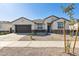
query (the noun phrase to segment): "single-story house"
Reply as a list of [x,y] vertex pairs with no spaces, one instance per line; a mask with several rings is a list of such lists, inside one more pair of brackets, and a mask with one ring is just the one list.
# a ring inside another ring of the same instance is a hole
[[12,23],[8,21],[0,21],[0,32],[10,32],[10,28],[13,27],[11,25]]
[[63,27],[64,23],[62,22],[66,21],[66,30],[69,31],[69,20],[68,20],[64,18],[60,18],[56,16],[52,15],[43,19],[39,19],[31,20],[24,17],[21,17],[11,22],[4,21],[0,21],[0,31],[6,31],[18,33],[25,33],[38,32],[60,32],[58,31],[62,32],[63,30],[64,25]]

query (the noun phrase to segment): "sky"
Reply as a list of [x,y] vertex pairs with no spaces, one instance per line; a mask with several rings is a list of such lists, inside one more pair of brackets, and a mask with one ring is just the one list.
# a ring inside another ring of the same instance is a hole
[[[70,18],[62,11],[61,6],[64,5],[62,6],[66,6],[69,4],[63,3],[7,3],[3,4],[5,3],[0,3],[0,21],[12,21],[21,17],[25,17],[31,20],[38,19],[42,19],[49,16],[54,15],[58,17],[62,17],[68,19]],[[79,4],[75,4],[74,14],[74,18],[79,19]]]

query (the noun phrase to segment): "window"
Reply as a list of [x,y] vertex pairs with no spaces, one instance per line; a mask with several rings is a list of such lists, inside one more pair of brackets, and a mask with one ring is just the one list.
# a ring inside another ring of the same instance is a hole
[[37,25],[37,29],[40,30],[44,29],[43,28],[43,24],[39,23]]
[[63,28],[64,26],[63,22],[58,22],[58,28]]

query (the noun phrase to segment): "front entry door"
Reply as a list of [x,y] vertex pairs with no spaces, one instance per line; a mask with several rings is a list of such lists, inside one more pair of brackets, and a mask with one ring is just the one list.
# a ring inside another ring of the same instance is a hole
[[51,26],[48,26],[48,30],[47,30],[50,34],[51,30]]

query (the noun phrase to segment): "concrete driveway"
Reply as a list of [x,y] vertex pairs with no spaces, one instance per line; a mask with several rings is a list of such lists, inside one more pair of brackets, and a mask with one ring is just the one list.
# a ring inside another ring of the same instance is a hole
[[26,35],[19,35],[14,33],[10,33],[12,34],[2,35],[0,37],[0,41],[17,41],[19,40],[24,36]]

